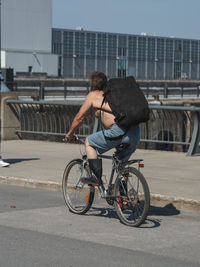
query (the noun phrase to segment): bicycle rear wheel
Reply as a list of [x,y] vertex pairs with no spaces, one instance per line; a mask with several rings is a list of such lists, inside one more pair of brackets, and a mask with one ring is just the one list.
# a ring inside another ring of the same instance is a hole
[[85,214],[90,208],[93,202],[94,197],[94,193],[95,191],[93,186],[89,186],[85,184],[84,184],[79,180],[83,177],[89,177],[90,173],[88,168],[83,166],[83,160],[79,159],[75,159],[70,162],[67,166],[64,172],[63,176],[62,185],[62,189],[65,202],[71,212],[78,214]]
[[150,204],[150,195],[148,185],[143,175],[136,169],[132,167],[124,169],[124,174],[125,182],[122,182],[122,178],[117,178],[115,182],[114,189],[114,193],[115,197],[114,206],[117,213],[121,222],[129,226],[137,227],[141,225],[145,220],[147,216]]

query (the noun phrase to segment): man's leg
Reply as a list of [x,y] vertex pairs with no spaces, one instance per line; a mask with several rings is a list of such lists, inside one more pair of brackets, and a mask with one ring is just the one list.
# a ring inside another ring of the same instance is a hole
[[90,145],[88,140],[88,136],[85,141],[85,147],[88,160],[89,159],[96,159],[98,158],[96,149],[95,149],[91,146]]
[[89,145],[88,136],[85,141],[86,155],[87,153],[88,162],[91,170],[95,176],[94,178],[94,176],[87,178],[82,178],[82,182],[85,183],[95,185],[102,185],[102,178],[101,180],[102,174],[102,159],[98,159],[97,153],[95,148]]

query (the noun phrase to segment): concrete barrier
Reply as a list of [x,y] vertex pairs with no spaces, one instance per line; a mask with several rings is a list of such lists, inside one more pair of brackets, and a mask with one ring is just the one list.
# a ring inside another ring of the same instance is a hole
[[7,92],[5,93],[0,93],[0,103],[1,121],[1,139],[4,140],[14,140],[18,139],[18,137],[14,132],[15,129],[20,129],[20,123],[16,116],[15,115],[11,110],[9,106],[6,104],[6,100],[9,99],[18,99],[18,94],[15,92]]

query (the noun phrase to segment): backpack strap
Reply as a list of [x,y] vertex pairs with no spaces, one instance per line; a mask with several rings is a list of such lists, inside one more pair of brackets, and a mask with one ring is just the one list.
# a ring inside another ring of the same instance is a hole
[[113,115],[113,112],[108,110],[106,110],[102,108],[96,108],[94,109],[99,110]]

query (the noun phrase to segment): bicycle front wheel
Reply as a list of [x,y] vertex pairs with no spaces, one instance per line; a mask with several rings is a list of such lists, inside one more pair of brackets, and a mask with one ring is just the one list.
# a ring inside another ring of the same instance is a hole
[[125,168],[124,172],[124,176],[116,179],[114,187],[114,191],[115,197],[114,206],[119,218],[120,218],[121,222],[129,226],[137,227],[141,225],[145,220],[147,216],[149,210],[150,202],[150,195],[148,185],[143,175],[136,169],[132,167],[128,167],[130,168]]
[[93,202],[94,196],[94,191],[95,193],[94,187],[84,184],[79,180],[83,177],[89,177],[90,172],[87,166],[83,167],[83,160],[79,159],[75,159],[70,162],[67,166],[65,170],[63,175],[62,188],[64,199],[66,204],[71,212],[78,214],[85,214],[90,208]]

